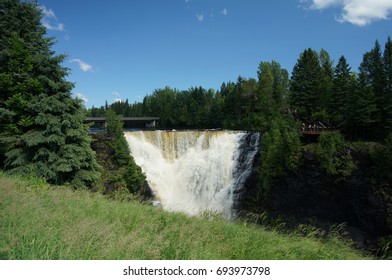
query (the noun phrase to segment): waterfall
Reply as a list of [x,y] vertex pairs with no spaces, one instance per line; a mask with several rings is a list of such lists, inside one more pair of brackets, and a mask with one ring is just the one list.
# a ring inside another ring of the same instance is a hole
[[172,211],[181,211],[193,215],[207,210],[222,213],[227,217],[231,217],[233,204],[236,198],[236,191],[242,187],[251,170],[254,157],[258,150],[259,142],[259,133],[254,133],[227,131],[208,130],[204,131],[142,131],[126,132],[125,136],[135,161],[145,173],[149,184],[157,200],[159,200],[164,209]]

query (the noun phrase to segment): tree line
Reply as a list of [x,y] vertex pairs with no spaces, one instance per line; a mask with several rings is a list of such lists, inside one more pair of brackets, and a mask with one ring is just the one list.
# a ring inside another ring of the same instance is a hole
[[187,90],[179,90],[167,87],[155,90],[152,94],[146,96],[143,101],[130,104],[128,100],[87,110],[90,116],[101,116],[109,108],[124,116],[159,116],[161,128],[219,128],[267,131],[272,119],[278,116],[291,116],[300,122],[322,122],[327,126],[340,129],[347,137],[382,140],[392,131],[392,43],[389,36],[383,50],[377,40],[372,49],[364,54],[358,72],[353,71],[344,55],[341,56],[335,66],[326,50],[322,49],[318,52],[310,48],[304,50],[300,55],[289,78],[288,71],[275,61],[260,63],[257,72],[257,79],[239,77],[236,82],[226,82],[217,90],[194,87]]

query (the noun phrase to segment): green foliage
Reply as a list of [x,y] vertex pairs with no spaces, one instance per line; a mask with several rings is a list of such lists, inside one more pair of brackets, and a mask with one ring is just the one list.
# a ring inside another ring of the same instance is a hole
[[295,172],[300,166],[302,162],[302,155],[300,137],[299,131],[296,125],[292,122],[282,119],[277,119],[273,121],[269,130],[263,134],[261,148],[261,166],[262,188],[266,190],[270,187],[274,180],[286,175],[289,172]]
[[290,103],[300,116],[310,119],[314,111],[319,110],[319,102],[321,98],[320,94],[321,92],[323,79],[322,72],[317,52],[309,48],[302,53],[295,66],[294,66],[290,82]]
[[333,121],[338,124],[349,118],[350,112],[350,102],[349,98],[353,83],[353,77],[350,71],[351,69],[348,64],[344,56],[341,56],[335,69],[333,80],[333,89],[329,107],[328,110],[330,114]]
[[385,46],[383,57],[384,70],[386,82],[385,91],[383,102],[383,109],[385,121],[384,125],[385,135],[392,132],[392,42],[389,36]]
[[355,167],[353,163],[349,148],[346,144],[342,135],[338,132],[324,132],[319,136],[318,143],[315,150],[315,153],[318,160],[322,169],[326,171],[327,174],[337,176],[338,180],[350,176]]
[[52,50],[53,40],[46,37],[45,29],[41,24],[42,11],[37,2],[28,2],[12,0],[0,1],[0,26],[2,31],[0,35],[0,115],[1,121],[0,130],[1,142],[6,143],[5,160],[5,167],[9,173],[19,173],[23,174],[34,173],[51,183],[62,184],[71,184],[75,187],[90,187],[100,176],[95,158],[95,154],[90,147],[91,140],[87,128],[82,122],[84,118],[83,109],[80,101],[73,99],[70,93],[73,87],[72,83],[66,81],[67,69],[60,66],[66,57],[62,55],[56,56]]
[[106,113],[106,119],[107,123],[106,132],[113,140],[107,143],[111,147],[114,152],[114,158],[118,167],[114,174],[108,174],[109,178],[104,178],[104,180],[110,180],[119,185],[118,187],[124,186],[133,193],[139,192],[144,185],[146,177],[142,172],[140,167],[136,165],[136,164],[132,156],[131,156],[128,144],[123,133],[123,124],[121,120],[122,118],[121,116],[116,114],[113,110],[108,110]]

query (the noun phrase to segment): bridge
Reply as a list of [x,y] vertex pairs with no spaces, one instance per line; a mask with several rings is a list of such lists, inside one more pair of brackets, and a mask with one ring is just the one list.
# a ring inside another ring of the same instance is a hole
[[[124,128],[155,128],[159,119],[158,117],[123,117],[122,119],[124,126]],[[106,125],[106,118],[104,117],[88,117],[84,119],[84,123],[93,123],[93,127],[98,128],[104,128]]]

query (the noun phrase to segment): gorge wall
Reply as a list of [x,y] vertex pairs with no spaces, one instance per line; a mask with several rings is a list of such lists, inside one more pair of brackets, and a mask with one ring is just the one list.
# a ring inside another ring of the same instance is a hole
[[[343,180],[337,180],[337,178],[327,174],[321,169],[320,165],[313,154],[304,152],[303,166],[295,173],[291,173],[275,182],[268,191],[263,192],[261,202],[256,203],[254,198],[260,195],[255,185],[259,180],[254,177],[249,179],[245,189],[242,204],[239,208],[246,211],[250,210],[257,213],[266,212],[273,217],[285,217],[289,221],[297,223],[306,223],[310,222],[334,224],[345,224],[348,233],[360,247],[374,247],[378,238],[387,236],[392,234],[392,187],[388,184],[377,184],[374,180],[372,172],[372,162],[369,155],[352,153],[353,161],[356,167],[351,176]],[[257,163],[255,162],[253,174],[257,174]]]

